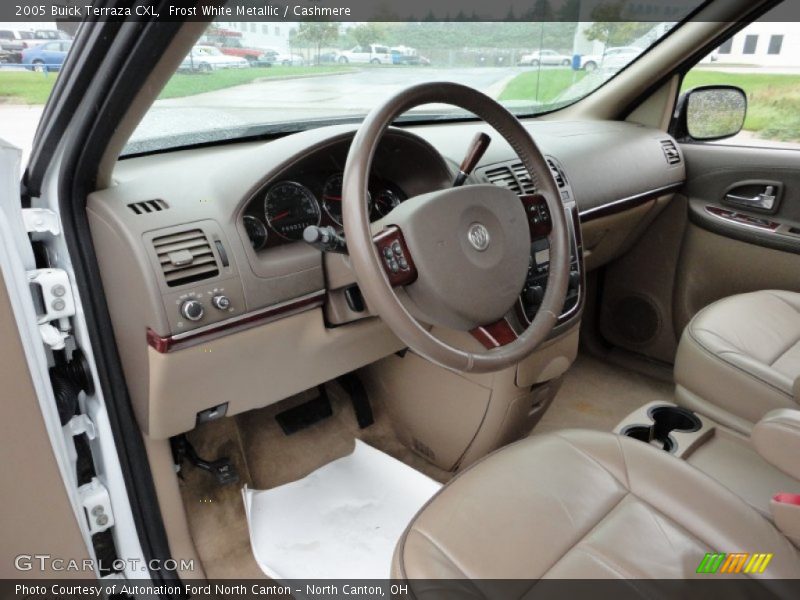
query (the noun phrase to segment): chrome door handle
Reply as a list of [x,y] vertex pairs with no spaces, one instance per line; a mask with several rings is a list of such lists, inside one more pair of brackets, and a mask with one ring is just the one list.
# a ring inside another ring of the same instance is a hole
[[773,210],[777,197],[775,186],[768,185],[763,192],[753,197],[742,196],[729,193],[725,197],[726,202],[748,208],[753,208],[765,210]]

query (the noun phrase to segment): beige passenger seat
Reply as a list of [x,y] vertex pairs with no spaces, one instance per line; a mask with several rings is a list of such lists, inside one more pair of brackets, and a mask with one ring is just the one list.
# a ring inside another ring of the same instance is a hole
[[800,294],[786,291],[767,290],[732,296],[718,301],[701,310],[685,328],[678,349],[675,366],[676,398],[678,403],[748,435],[755,423],[771,410],[782,408],[800,408],[798,397],[800,390]]

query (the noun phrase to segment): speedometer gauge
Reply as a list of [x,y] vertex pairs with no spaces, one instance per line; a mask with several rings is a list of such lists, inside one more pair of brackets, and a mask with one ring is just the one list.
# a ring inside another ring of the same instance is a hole
[[265,198],[264,205],[265,220],[271,229],[284,239],[293,241],[302,239],[303,230],[308,226],[320,224],[321,218],[320,207],[317,200],[309,189],[299,183],[285,181],[278,183],[271,187]]
[[[342,195],[343,173],[340,172],[332,175],[326,180],[323,188],[322,205],[329,217],[339,226],[343,226],[342,209]],[[372,201],[369,192],[367,192],[368,210],[369,215],[372,209]]]

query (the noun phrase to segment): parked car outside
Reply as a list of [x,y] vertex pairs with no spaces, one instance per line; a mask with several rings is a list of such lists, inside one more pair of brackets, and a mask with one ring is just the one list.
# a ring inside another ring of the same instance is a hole
[[38,29],[34,31],[34,42],[39,43],[43,43],[47,41],[58,41],[56,40],[68,41],[74,39],[71,35],[61,30],[55,29]]
[[266,66],[268,67],[276,65],[283,66],[304,66],[306,61],[303,56],[298,54],[283,52],[273,49],[263,50],[261,55],[253,62],[254,66]]
[[0,49],[8,53],[9,58],[9,62],[20,63],[22,58],[22,52],[26,49],[36,45],[34,41],[34,32],[21,30],[7,29],[2,29],[0,32]]
[[570,66],[572,62],[571,56],[547,49],[543,49],[521,56],[518,61],[518,65],[543,66]]
[[363,46],[357,46],[349,50],[341,52],[337,62],[344,64],[348,63],[379,64],[393,64],[393,58],[388,46],[377,44],[372,44]]
[[336,63],[339,56],[337,52],[331,51],[333,52],[327,52],[320,54],[317,60],[319,64],[327,64]]
[[599,68],[610,70],[618,70],[626,66],[636,58],[643,52],[642,48],[632,46],[618,47],[609,48],[602,54],[581,56],[581,69],[591,72]]
[[420,57],[415,49],[404,46],[399,46],[390,48],[390,52],[392,59],[392,64],[409,65],[416,65],[420,64]]
[[202,45],[198,45],[193,47],[190,53],[182,62],[179,69],[183,71],[189,71],[210,72],[216,70],[225,69],[246,68],[250,66],[250,62],[241,57],[226,55],[218,48],[214,46]]
[[59,71],[72,44],[71,40],[63,41],[49,41],[24,50],[22,53],[21,61],[28,69],[41,72],[54,71]]
[[222,53],[226,55],[244,58],[249,61],[256,61],[260,55],[262,51],[261,49],[243,45],[239,39],[235,38],[225,38],[222,45],[218,46]]

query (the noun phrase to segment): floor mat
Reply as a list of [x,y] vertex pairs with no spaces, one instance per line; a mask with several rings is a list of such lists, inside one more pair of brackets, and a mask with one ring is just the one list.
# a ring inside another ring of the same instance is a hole
[[654,401],[674,402],[673,384],[663,382],[600,360],[585,354],[579,354],[578,358],[566,375],[562,386],[551,405],[532,433],[537,434],[569,428],[583,428],[610,431],[626,416],[646,403]]
[[438,491],[441,485],[401,462],[357,440],[353,453],[323,466],[302,479],[267,490],[259,491],[244,487],[243,494],[253,552],[258,563],[266,575],[275,579],[389,579],[392,555],[396,544],[407,525],[425,502]]

